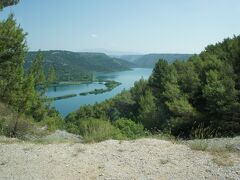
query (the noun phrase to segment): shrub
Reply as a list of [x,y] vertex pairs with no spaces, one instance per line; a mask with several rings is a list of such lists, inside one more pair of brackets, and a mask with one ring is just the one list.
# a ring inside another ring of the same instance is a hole
[[122,135],[119,129],[115,127],[108,121],[99,119],[89,118],[87,119],[80,120],[80,121],[78,125],[80,135],[82,135],[85,141],[88,142],[97,142],[109,139],[121,139],[122,137]]
[[41,124],[43,125],[47,125],[47,129],[50,131],[54,131],[58,129],[63,129],[64,125],[64,121],[61,119],[57,117],[45,117],[45,118],[42,122]]
[[65,128],[69,133],[76,134],[80,134],[79,131],[79,130],[78,126],[72,123],[68,123],[70,122],[66,123]]
[[23,138],[23,136],[27,134],[32,130],[34,125],[32,121],[30,120],[24,117],[25,118],[21,117],[9,116],[0,119],[0,134],[9,137],[14,137]]
[[1,118],[0,121],[0,135],[6,135],[7,134],[6,130],[7,124],[6,123],[6,119],[5,118]]
[[218,129],[210,127],[211,126],[204,127],[204,124],[202,123],[200,124],[195,128],[192,128],[190,135],[191,138],[196,139],[200,139],[213,138],[219,136],[218,131]]
[[120,129],[121,133],[126,137],[130,139],[134,139],[145,135],[144,126],[142,124],[136,123],[134,121],[127,119],[122,119],[124,118],[120,119],[114,122],[114,126]]

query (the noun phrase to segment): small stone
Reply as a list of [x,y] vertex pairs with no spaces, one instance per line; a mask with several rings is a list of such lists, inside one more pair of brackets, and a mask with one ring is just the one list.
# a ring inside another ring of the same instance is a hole
[[235,146],[235,149],[239,151],[240,151],[240,144],[239,144]]

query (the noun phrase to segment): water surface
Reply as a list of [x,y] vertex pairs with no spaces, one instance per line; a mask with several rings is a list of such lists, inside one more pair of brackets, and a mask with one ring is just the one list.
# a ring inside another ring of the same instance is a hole
[[78,107],[88,104],[94,105],[97,102],[101,102],[114,96],[118,94],[123,90],[126,89],[126,90],[131,88],[134,84],[134,82],[142,78],[147,79],[148,79],[152,72],[152,69],[146,68],[134,68],[130,71],[125,71],[109,73],[98,73],[96,76],[99,78],[107,80],[113,80],[122,83],[121,85],[112,90],[112,91],[101,94],[97,94],[97,95],[92,94],[85,96],[79,96],[79,93],[91,91],[95,89],[100,89],[106,87],[102,84],[96,83],[92,83],[76,85],[63,85],[55,87],[49,87],[49,88],[46,94],[49,97],[56,97],[65,95],[70,94],[77,94],[78,96],[66,99],[64,99],[58,100],[53,102],[53,105],[64,117],[71,112],[75,111],[80,108]]

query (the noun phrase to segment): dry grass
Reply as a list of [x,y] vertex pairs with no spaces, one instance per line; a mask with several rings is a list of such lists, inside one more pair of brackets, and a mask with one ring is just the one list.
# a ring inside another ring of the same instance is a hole
[[189,142],[189,147],[193,150],[202,151],[206,151],[208,147],[208,143],[203,141],[194,141],[190,143]]
[[18,143],[22,142],[22,141],[16,138],[8,138],[4,136],[0,136],[0,143],[5,144],[11,144]]
[[209,140],[205,139],[207,140],[194,140],[187,143],[187,144],[192,150],[203,151],[209,152],[213,157],[212,161],[218,165],[221,166],[233,166],[234,164],[233,158],[232,155],[236,157],[240,157],[240,152],[235,148],[236,144],[233,143],[228,141],[228,139],[222,140],[224,139],[213,139]]
[[214,152],[213,154],[212,152],[213,158],[213,162],[220,166],[233,166],[234,164],[233,160],[231,158],[230,154],[225,152]]

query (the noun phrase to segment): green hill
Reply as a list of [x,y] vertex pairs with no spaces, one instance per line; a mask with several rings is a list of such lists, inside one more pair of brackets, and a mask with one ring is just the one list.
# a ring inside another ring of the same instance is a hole
[[[54,66],[59,81],[82,80],[82,76],[89,76],[90,73],[95,72],[108,72],[128,70],[133,66],[133,64],[124,60],[118,58],[114,58],[110,57],[103,53],[95,53],[75,52],[55,50],[49,51],[42,51],[44,58],[44,70],[47,71],[50,66]],[[26,57],[25,68],[29,68],[30,65],[35,56],[36,56],[37,52],[29,52]]]

